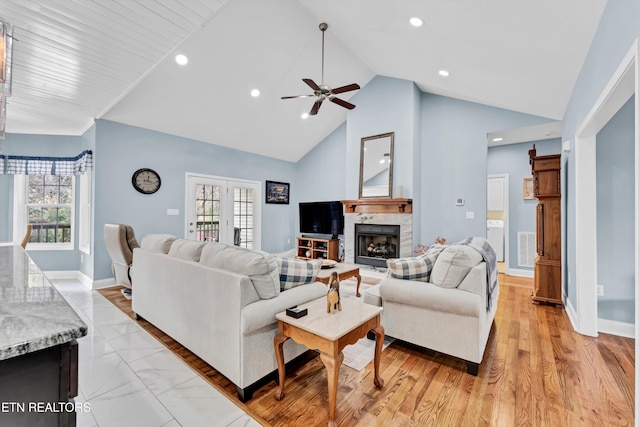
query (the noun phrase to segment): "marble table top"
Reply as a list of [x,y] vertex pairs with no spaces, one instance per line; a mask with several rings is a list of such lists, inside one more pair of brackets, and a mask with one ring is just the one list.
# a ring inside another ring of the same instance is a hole
[[286,315],[286,311],[276,314],[276,319],[331,341],[335,341],[357,327],[378,315],[382,312],[383,308],[364,303],[361,300],[353,298],[341,298],[342,310],[332,314],[327,312],[327,300],[325,296],[307,303],[297,306],[302,309],[307,308],[309,313],[305,316],[297,319]]
[[87,334],[87,326],[20,246],[12,243],[0,243],[0,360],[7,359],[72,341]]

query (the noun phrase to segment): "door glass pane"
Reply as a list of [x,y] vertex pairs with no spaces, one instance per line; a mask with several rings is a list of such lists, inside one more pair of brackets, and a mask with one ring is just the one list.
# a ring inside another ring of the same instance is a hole
[[220,204],[220,186],[203,184],[197,184],[196,187],[196,240],[201,241],[214,241],[219,242]]
[[234,196],[234,211],[233,215],[234,221],[234,245],[251,249],[253,248],[253,216],[254,208],[253,204],[254,198],[254,190],[250,188],[244,188],[236,187],[233,192]]

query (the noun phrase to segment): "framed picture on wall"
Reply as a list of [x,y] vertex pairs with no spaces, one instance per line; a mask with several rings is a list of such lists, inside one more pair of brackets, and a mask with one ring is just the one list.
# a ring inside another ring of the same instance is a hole
[[289,204],[289,190],[290,184],[282,182],[266,181],[266,198],[265,202],[273,204]]
[[523,181],[523,199],[527,200],[534,199],[535,199],[533,189],[533,178],[524,178]]

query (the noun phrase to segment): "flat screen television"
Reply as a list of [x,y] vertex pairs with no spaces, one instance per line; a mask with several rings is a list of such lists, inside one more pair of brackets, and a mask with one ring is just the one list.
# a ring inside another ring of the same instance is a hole
[[343,206],[340,201],[330,201],[326,202],[307,202],[299,203],[299,210],[300,232],[303,233],[329,234],[334,238],[344,233],[344,221]]

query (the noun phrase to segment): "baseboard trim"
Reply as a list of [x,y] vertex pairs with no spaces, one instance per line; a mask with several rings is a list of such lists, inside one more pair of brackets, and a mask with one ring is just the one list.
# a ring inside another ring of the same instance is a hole
[[532,270],[524,270],[520,269],[506,268],[505,270],[505,274],[512,276],[522,277],[533,278],[534,276],[534,271]]
[[90,277],[79,271],[46,271],[42,273],[44,273],[47,278],[51,280],[72,279],[78,280],[85,286],[90,289],[99,289],[111,287],[116,285],[115,279],[111,278],[94,281]]
[[577,318],[578,320],[577,314],[574,307],[573,306],[570,299],[563,295],[563,299],[565,310],[568,316],[574,330],[579,333],[579,328],[576,326],[578,325]]
[[598,332],[603,333],[629,338],[635,338],[635,325],[630,323],[616,321],[605,319],[598,318],[597,320]]
[[116,284],[115,279],[113,278],[108,278],[110,279],[105,279],[94,281],[92,283],[92,289],[96,290],[97,289],[101,289],[115,286]]

